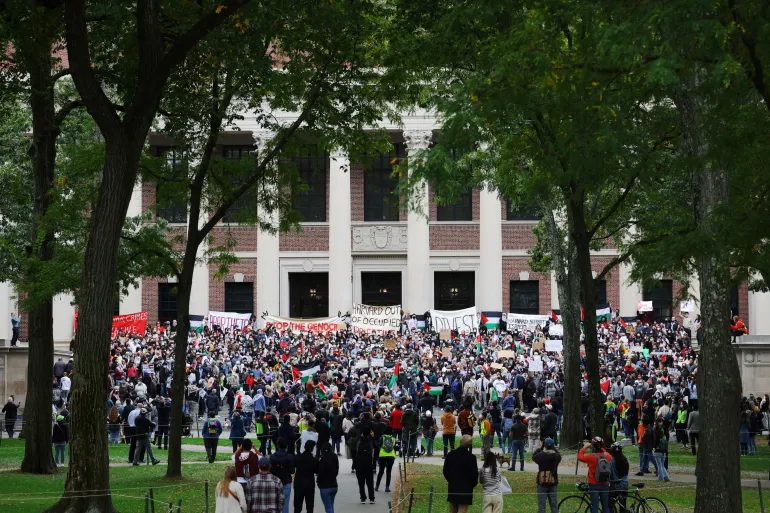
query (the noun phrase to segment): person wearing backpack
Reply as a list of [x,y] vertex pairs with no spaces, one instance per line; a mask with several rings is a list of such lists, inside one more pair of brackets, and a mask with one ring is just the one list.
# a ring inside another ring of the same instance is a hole
[[202,436],[204,439],[204,444],[208,457],[209,463],[213,463],[215,461],[218,444],[218,439],[222,432],[222,425],[215,417],[215,411],[209,411],[209,417],[203,425],[202,432]]
[[658,472],[657,477],[659,481],[670,481],[667,469],[665,465],[668,451],[668,442],[667,431],[664,426],[664,417],[657,417],[653,435],[654,439],[654,450],[653,454],[657,465]]
[[482,455],[483,455],[490,451],[493,432],[491,423],[489,419],[486,410],[481,415],[481,421],[479,424],[479,432],[481,437],[482,445],[481,451]]
[[473,436],[473,429],[476,423],[476,418],[471,409],[471,402],[466,402],[463,406],[458,416],[457,424],[460,429],[462,435],[466,435]]
[[558,466],[561,460],[561,455],[555,448],[555,444],[553,438],[546,438],[542,443],[541,447],[535,451],[532,457],[533,461],[538,465],[538,473],[536,478],[538,498],[538,513],[546,513],[546,500],[550,507],[550,513],[558,513],[558,500],[557,496],[558,482]]
[[396,455],[396,440],[393,434],[392,426],[386,426],[383,434],[380,440],[378,457],[379,463],[379,470],[375,488],[375,492],[379,492],[379,488],[384,472],[386,475],[385,493],[390,493],[390,487],[392,471]]
[[[578,453],[577,458],[580,461],[587,464],[588,468],[588,475],[587,473],[591,503],[591,513],[598,513],[599,509],[599,503],[601,503],[603,513],[610,513],[609,499],[611,467],[612,456],[604,449],[602,437],[594,437],[591,441],[583,446]],[[590,454],[585,452],[589,447],[593,450]]]

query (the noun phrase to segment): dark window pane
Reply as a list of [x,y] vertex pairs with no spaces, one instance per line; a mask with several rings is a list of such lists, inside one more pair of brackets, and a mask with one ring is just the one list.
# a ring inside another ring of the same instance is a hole
[[[253,192],[247,192],[235,201],[223,218],[223,222],[236,222],[257,217],[257,195]],[[231,145],[222,147],[222,157],[224,160],[237,161],[250,156],[256,152],[256,147],[252,145]],[[233,180],[233,185],[240,185],[241,181],[246,176],[242,176]]]
[[739,299],[739,288],[734,286],[731,290],[731,316],[740,316]]
[[434,300],[435,308],[439,310],[457,310],[471,307],[475,305],[475,272],[434,272]]
[[328,317],[329,313],[328,308],[328,294],[329,290],[328,273],[289,273],[290,303],[290,317],[303,318],[307,318]]
[[113,307],[113,316],[119,316],[120,314],[120,297],[116,298]]
[[597,305],[602,304],[607,304],[606,280],[595,280],[595,291],[596,289],[595,300]]
[[515,220],[526,220],[539,221],[541,217],[536,206],[523,206],[513,205],[511,201],[507,199],[506,204],[507,206],[506,211],[506,219],[510,221]]
[[539,314],[539,281],[535,280],[521,281],[512,280],[510,283],[510,312],[513,313],[535,315]]
[[386,154],[382,154],[370,160],[364,172],[364,221],[399,221],[399,198],[396,192],[398,184],[398,178],[392,175],[394,167],[404,155],[404,144],[396,143],[393,150]]
[[401,272],[361,272],[362,298],[362,303],[367,305],[384,306],[400,305],[402,302],[402,277]]
[[225,312],[248,313],[253,313],[254,309],[254,288],[252,282],[243,282],[239,283],[233,282],[225,282]]
[[289,158],[297,168],[300,180],[306,187],[304,191],[293,193],[292,206],[301,216],[304,222],[326,222],[326,179],[328,167],[328,155],[316,146],[307,146],[305,151],[300,155]]
[[645,285],[643,289],[643,295],[644,301],[653,301],[653,310],[651,314],[653,319],[659,321],[670,319],[673,313],[673,305],[672,280],[660,280],[650,285]]
[[[171,194],[170,185],[165,186],[160,185],[156,187],[156,197],[159,204],[164,206],[158,209],[157,216],[165,220],[170,223],[176,223],[187,224],[187,203],[186,198],[168,197]],[[182,179],[184,171],[183,164],[173,147],[157,147],[156,152],[157,156],[165,156],[167,164],[172,168],[172,179]]]
[[472,221],[472,191],[467,192],[462,194],[456,203],[448,205],[437,205],[437,221]]
[[171,322],[177,318],[177,313],[178,309],[177,302],[177,283],[158,283],[158,320],[162,323],[167,322],[165,321]]

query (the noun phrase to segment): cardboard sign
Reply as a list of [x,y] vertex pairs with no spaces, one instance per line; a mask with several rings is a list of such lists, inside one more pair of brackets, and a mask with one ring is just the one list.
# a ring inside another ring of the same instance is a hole
[[538,340],[532,344],[532,349],[535,351],[542,351],[544,347],[544,342],[540,340]]
[[451,359],[452,355],[451,350],[451,348],[442,348],[442,357],[444,358]]
[[550,317],[546,315],[531,315],[508,313],[506,320],[507,331],[516,331],[533,330],[538,326],[544,326]]
[[354,368],[358,369],[362,369],[370,367],[369,366],[369,364],[367,360],[360,360],[355,363]]
[[548,352],[563,352],[563,340],[546,340],[545,345],[545,350]]
[[472,307],[462,310],[449,311],[431,310],[430,312],[432,321],[434,328],[440,330],[444,329],[455,330],[461,333],[470,333],[479,329],[479,322],[476,307]]
[[498,351],[497,354],[498,358],[514,358],[518,355],[516,351],[508,350],[501,350],[503,351]]
[[356,333],[367,334],[376,333],[383,334],[393,331],[399,331],[401,323],[401,305],[387,306],[376,306],[360,304],[354,304],[351,313],[351,329]]
[[266,326],[273,325],[277,331],[282,332],[288,329],[294,331],[326,334],[330,331],[337,331],[342,320],[337,317],[309,319],[287,318],[267,315],[264,318]]
[[636,326],[631,324],[627,324],[627,325],[625,328],[626,332],[630,334],[632,334],[636,332]]
[[395,350],[397,345],[397,341],[393,339],[386,339],[384,342],[384,346],[386,350]]
[[491,367],[495,369],[504,369],[504,366],[501,364],[496,362],[491,364]]
[[451,340],[451,330],[449,329],[441,329],[439,332],[439,337],[441,341],[447,341]]

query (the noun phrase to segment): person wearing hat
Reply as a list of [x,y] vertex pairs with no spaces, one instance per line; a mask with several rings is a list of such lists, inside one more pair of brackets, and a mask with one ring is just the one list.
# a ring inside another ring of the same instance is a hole
[[246,488],[246,501],[248,505],[248,513],[277,513],[284,510],[285,498],[284,491],[284,487],[281,480],[271,473],[271,463],[269,458],[263,456],[258,460],[259,472],[250,478]]
[[[609,496],[610,468],[612,457],[604,448],[603,438],[599,437],[594,437],[591,441],[583,446],[577,454],[577,459],[582,462],[587,464],[588,468],[588,476],[589,491],[591,502],[591,513],[598,513],[599,509],[599,504],[601,501],[603,513],[608,513],[611,511],[609,505]],[[585,453],[588,448],[592,449],[591,453]],[[602,470],[606,467],[607,471]]]
[[147,417],[148,411],[146,408],[141,408],[139,414],[135,420],[135,428],[134,435],[136,439],[136,449],[134,455],[133,465],[137,467],[142,456],[145,451],[154,466],[161,462],[154,457],[150,435],[156,425]]
[[532,457],[533,461],[538,465],[538,473],[536,478],[538,498],[538,513],[546,513],[546,502],[548,502],[551,513],[558,513],[558,500],[557,496],[558,480],[558,466],[561,460],[561,454],[556,450],[554,440],[549,437],[541,442],[541,447],[536,450]]
[[55,451],[55,462],[57,466],[63,466],[65,461],[66,445],[68,441],[68,428],[63,415],[58,415],[56,418],[56,422],[54,425],[52,435],[52,441]]
[[209,418],[204,423],[202,429],[202,435],[208,458],[210,464],[215,461],[218,444],[218,439],[222,432],[222,425],[215,417],[215,411],[209,411],[208,414]]
[[443,473],[448,485],[447,501],[450,513],[466,513],[473,502],[473,490],[479,482],[479,475],[476,458],[472,451],[473,437],[469,435],[463,435],[460,441],[459,447],[448,454],[443,465]]

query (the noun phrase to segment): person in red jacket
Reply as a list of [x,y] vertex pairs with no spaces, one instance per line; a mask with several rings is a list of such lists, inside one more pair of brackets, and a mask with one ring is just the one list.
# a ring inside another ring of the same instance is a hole
[[[598,513],[599,509],[599,504],[601,501],[603,513],[610,513],[609,498],[610,489],[609,484],[609,470],[612,457],[604,448],[602,437],[595,437],[578,452],[577,459],[587,464],[588,468],[588,479],[591,501],[591,513]],[[590,446],[593,451],[587,454],[586,451]],[[600,472],[605,466],[607,470],[606,473]]]
[[400,444],[402,436],[402,432],[403,428],[401,420],[403,415],[403,412],[400,405],[396,405],[394,409],[390,415],[390,425],[393,431],[393,435],[397,440]]
[[743,336],[743,335],[749,333],[743,322],[737,315],[732,317],[731,327],[733,339],[733,343],[737,342],[737,337]]

